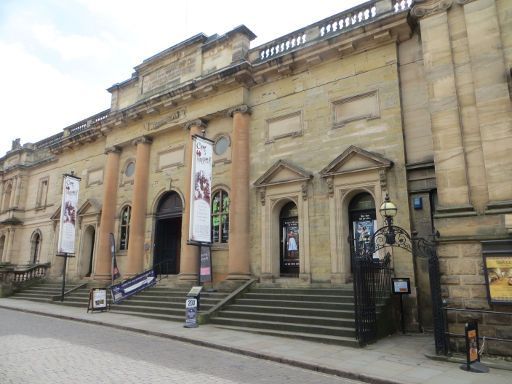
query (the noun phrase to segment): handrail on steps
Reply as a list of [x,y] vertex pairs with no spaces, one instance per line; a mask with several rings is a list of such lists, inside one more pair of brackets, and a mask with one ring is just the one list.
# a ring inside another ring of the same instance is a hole
[[258,280],[253,278],[249,280],[241,286],[219,302],[207,311],[203,313],[204,312],[199,312],[199,323],[202,324],[206,323],[210,318],[213,315],[217,312],[223,307],[230,304],[234,301],[236,297],[247,290],[251,285]]

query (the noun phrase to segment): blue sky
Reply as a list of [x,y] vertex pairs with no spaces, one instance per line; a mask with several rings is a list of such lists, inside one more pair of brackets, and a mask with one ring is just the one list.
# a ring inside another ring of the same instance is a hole
[[256,46],[363,2],[359,0],[319,0],[315,2],[261,0],[255,3],[229,0],[177,2],[162,0],[0,0],[0,72],[3,76],[0,109],[2,120],[0,131],[0,158],[11,146],[11,141],[19,137],[22,143],[37,141],[59,132],[68,125],[108,108],[110,104],[110,94],[104,89],[130,77],[134,67],[150,56],[193,35],[202,32],[208,35],[226,32],[243,23],[258,36],[251,46]]

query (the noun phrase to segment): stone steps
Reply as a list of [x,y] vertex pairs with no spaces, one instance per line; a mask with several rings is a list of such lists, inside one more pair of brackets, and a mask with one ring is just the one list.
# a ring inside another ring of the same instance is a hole
[[[164,320],[179,321],[183,322],[185,319],[185,299],[189,289],[161,286],[157,286],[149,288],[117,304],[111,304],[110,309],[111,312]],[[83,287],[65,296],[64,302],[56,301],[52,301],[52,297],[57,296],[61,294],[61,287],[60,283],[55,283],[45,282],[17,293],[11,297],[14,299],[19,299],[43,302],[50,302],[56,304],[87,309],[89,297],[89,287]],[[200,300],[200,311],[206,311],[228,295],[228,292],[202,292]],[[66,290],[73,288],[73,285],[67,285]],[[110,294],[107,294],[108,300],[110,304]]]
[[292,337],[319,342],[356,346],[358,343],[355,337],[354,306],[352,291],[348,287],[338,288],[303,288],[263,287],[257,285],[236,299],[232,304],[228,305],[213,316],[209,321],[216,326],[231,329],[278,336]]

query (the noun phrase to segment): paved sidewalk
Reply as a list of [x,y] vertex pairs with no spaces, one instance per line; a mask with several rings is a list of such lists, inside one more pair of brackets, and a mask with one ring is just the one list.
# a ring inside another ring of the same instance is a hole
[[211,325],[203,325],[194,329],[184,328],[182,323],[147,319],[138,317],[106,312],[87,313],[85,309],[6,298],[0,300],[0,307],[66,319],[86,322],[158,336],[274,361],[372,383],[435,384],[439,383],[462,384],[502,384],[512,384],[512,363],[501,363],[509,365],[511,370],[491,368],[488,374],[469,373],[459,369],[459,364],[427,359],[424,354],[433,354],[434,349],[432,336],[420,335],[397,335],[389,337],[365,348],[359,349],[263,335],[221,329]]

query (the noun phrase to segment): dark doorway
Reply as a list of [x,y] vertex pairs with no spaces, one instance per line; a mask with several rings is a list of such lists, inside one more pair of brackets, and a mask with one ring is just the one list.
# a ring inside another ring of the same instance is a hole
[[349,227],[351,243],[351,260],[364,249],[367,249],[371,238],[377,228],[375,204],[373,197],[368,193],[360,193],[352,199],[349,205]]
[[159,203],[157,211],[157,217],[155,233],[154,267],[157,274],[179,274],[181,243],[182,207],[182,200],[176,192],[169,192],[162,197]]
[[92,273],[93,261],[94,250],[95,238],[95,231],[94,227],[91,226],[87,231],[88,231],[89,241],[90,246],[87,271],[85,277],[90,277]]
[[283,277],[298,277],[300,268],[299,249],[299,226],[297,206],[293,202],[289,202],[281,209],[280,216],[280,275]]

